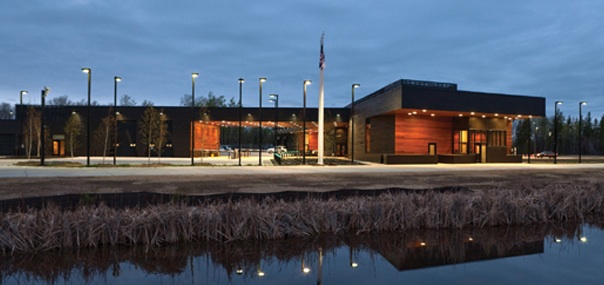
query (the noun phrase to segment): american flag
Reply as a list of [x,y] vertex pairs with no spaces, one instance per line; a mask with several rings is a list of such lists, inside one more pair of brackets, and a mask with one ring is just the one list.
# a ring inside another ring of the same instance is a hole
[[320,62],[319,66],[321,70],[324,70],[325,66],[325,58],[323,44],[324,46],[324,32],[321,37],[321,41],[320,56]]

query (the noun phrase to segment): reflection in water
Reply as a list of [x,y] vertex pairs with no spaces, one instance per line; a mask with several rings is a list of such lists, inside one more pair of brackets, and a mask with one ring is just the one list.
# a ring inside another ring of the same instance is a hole
[[[202,273],[219,272],[231,281],[234,276],[240,275],[247,280],[266,277],[263,266],[291,265],[303,275],[313,272],[318,284],[322,283],[325,255],[340,253],[345,248],[347,267],[366,266],[358,261],[360,255],[381,256],[399,271],[498,258],[543,253],[545,240],[560,243],[571,243],[584,238],[581,234],[582,228],[580,224],[565,224],[560,226],[537,225],[533,226],[451,230],[422,230],[374,235],[328,236],[305,239],[292,239],[276,241],[247,241],[227,243],[202,243],[171,245],[163,247],[104,248],[87,250],[46,252],[38,254],[3,256],[0,260],[0,284],[17,280],[37,280],[47,283],[59,283],[75,276],[87,283],[97,279],[105,280],[110,275],[119,279],[125,268],[131,265],[148,274],[164,276],[176,276],[189,273],[193,282]],[[197,260],[202,258],[209,263],[205,266],[213,270],[199,270]]]

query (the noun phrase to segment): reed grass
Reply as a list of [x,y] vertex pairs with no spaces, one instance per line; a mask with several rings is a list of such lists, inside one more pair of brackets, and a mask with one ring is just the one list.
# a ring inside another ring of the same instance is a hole
[[542,187],[526,185],[517,189],[495,189],[487,191],[470,191],[445,193],[427,190],[423,192],[390,192],[374,196],[355,196],[339,199],[322,199],[310,197],[291,201],[269,198],[258,201],[254,199],[208,202],[191,205],[176,202],[139,208],[115,209],[106,206],[82,205],[73,210],[62,210],[55,206],[49,205],[39,210],[31,209],[25,211],[0,214],[0,251],[5,252],[34,252],[60,248],[112,246],[159,245],[203,240],[208,241],[229,242],[237,240],[262,240],[321,235],[354,234],[382,232],[398,232],[413,229],[436,229],[522,225],[568,221],[584,221],[589,218],[604,218],[604,188],[601,184],[589,183],[563,183],[547,185]]

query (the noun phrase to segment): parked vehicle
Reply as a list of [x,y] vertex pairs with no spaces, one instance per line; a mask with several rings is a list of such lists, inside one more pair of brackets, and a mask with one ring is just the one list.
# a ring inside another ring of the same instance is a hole
[[557,157],[557,154],[552,151],[542,151],[544,152],[537,153],[535,156],[538,158],[542,158],[546,157],[551,158]]
[[275,152],[279,154],[286,152],[287,152],[287,148],[285,146],[279,145],[279,146],[268,148],[267,151],[270,154],[275,153]]
[[232,147],[229,145],[221,145],[220,144],[219,151],[224,152],[232,151]]

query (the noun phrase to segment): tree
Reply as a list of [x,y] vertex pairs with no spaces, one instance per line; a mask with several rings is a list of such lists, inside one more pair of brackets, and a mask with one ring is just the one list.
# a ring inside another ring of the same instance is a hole
[[12,119],[12,115],[14,114],[14,111],[12,107],[9,103],[3,102],[4,103],[0,104],[0,119],[7,120]]
[[71,157],[74,158],[74,149],[78,148],[80,144],[78,139],[80,135],[82,127],[82,123],[79,114],[73,114],[68,120],[64,128],[64,130],[66,137],[66,145],[70,152]]
[[163,109],[161,113],[160,111],[159,126],[158,133],[156,141],[156,146],[158,158],[158,163],[160,162],[163,146],[167,143],[169,135],[168,131],[168,127],[163,114]]
[[113,140],[115,124],[114,125],[115,120],[112,109],[110,108],[107,116],[103,118],[94,133],[95,143],[98,149],[102,150],[103,160],[103,165],[104,163],[107,152],[109,145]]
[[121,96],[119,100],[119,105],[122,106],[136,106],[137,102],[133,98],[126,94],[125,94]]
[[144,100],[141,104],[141,106],[154,106],[154,103],[153,102],[148,100]]
[[65,106],[76,105],[76,103],[69,99],[68,95],[61,95],[63,96],[55,97],[54,97],[48,100],[47,103],[48,105],[61,106]]
[[[215,96],[211,90],[206,97],[196,98],[195,105],[197,107],[237,107],[238,104],[233,97],[229,100],[228,105],[224,95]],[[191,106],[192,98],[191,94],[184,94],[180,99],[180,106]]]
[[162,123],[161,117],[158,111],[152,106],[148,106],[140,120],[138,122],[139,134],[141,143],[147,146],[147,152],[149,164],[150,164],[150,158],[152,149],[157,142],[160,135],[160,127]]
[[33,106],[29,106],[27,110],[27,119],[25,123],[24,139],[27,156],[28,159],[30,159],[32,150],[33,150],[34,144],[37,140],[38,152],[38,156],[40,152],[40,126],[41,122],[40,112],[35,108]]

